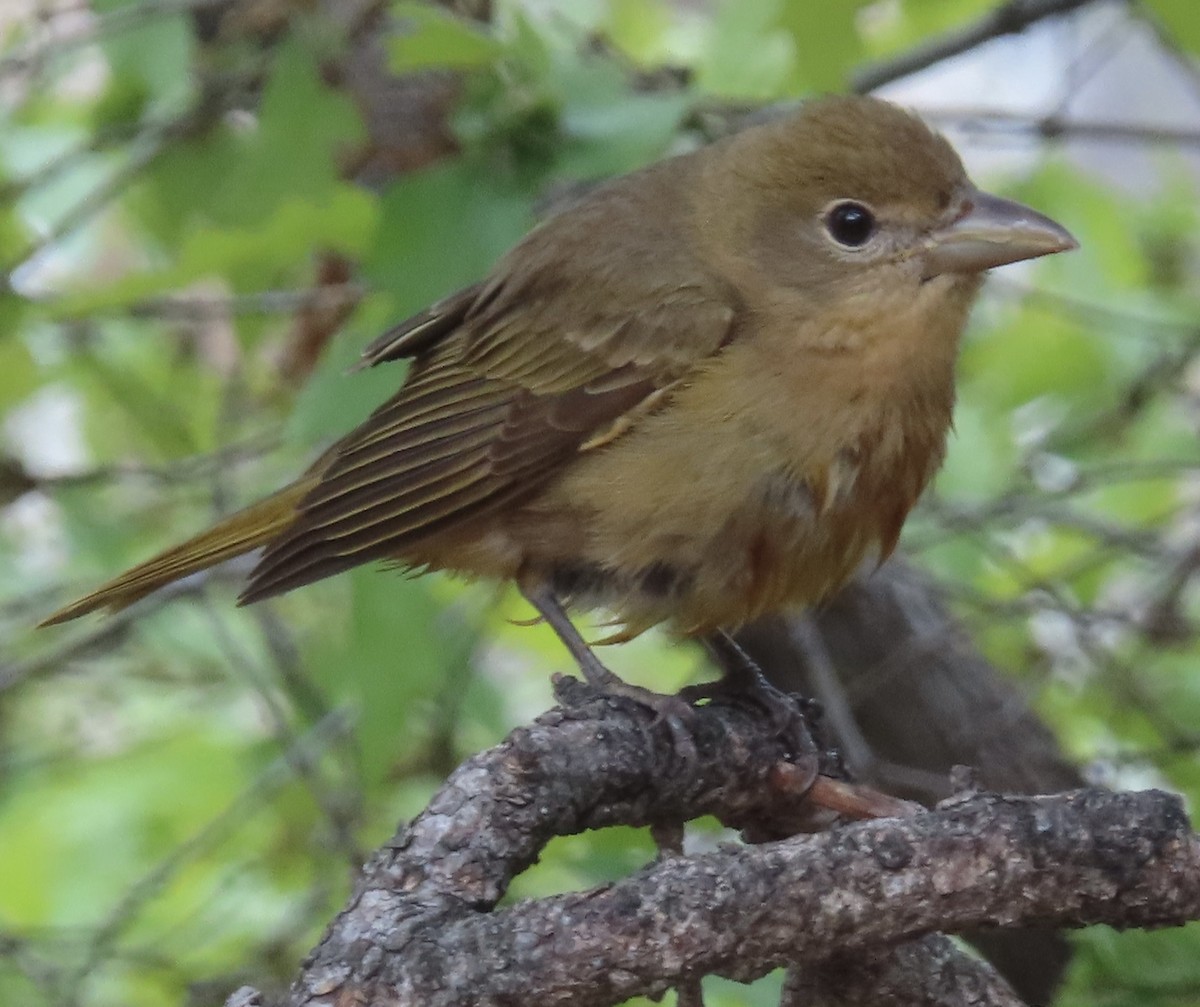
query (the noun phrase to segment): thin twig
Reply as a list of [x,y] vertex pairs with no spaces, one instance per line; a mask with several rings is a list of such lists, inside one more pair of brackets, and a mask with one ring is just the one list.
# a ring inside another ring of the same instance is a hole
[[977,109],[946,109],[932,108],[922,112],[922,117],[935,124],[955,126],[966,132],[984,137],[1018,135],[1042,140],[1087,139],[1171,146],[1181,148],[1200,148],[1200,130],[1162,125],[1154,126],[1143,123],[1128,123],[1081,121],[1058,114],[1038,116],[1001,110]]
[[308,308],[329,309],[357,304],[367,292],[365,287],[355,282],[291,290],[270,290],[235,296],[192,294],[173,294],[147,298],[129,303],[96,308],[91,306],[80,312],[59,304],[59,298],[40,298],[37,303],[59,320],[68,320],[79,317],[95,318],[108,315],[169,321],[199,322],[249,314],[288,314]]
[[861,69],[852,78],[851,87],[855,92],[866,93],[899,79],[911,75],[1005,35],[1020,33],[1041,20],[1070,13],[1090,4],[1094,0],[1008,0],[974,23],[931,40],[894,58]]

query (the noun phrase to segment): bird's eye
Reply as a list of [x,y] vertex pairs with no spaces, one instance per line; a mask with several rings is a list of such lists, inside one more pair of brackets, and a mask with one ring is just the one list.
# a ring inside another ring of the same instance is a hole
[[875,232],[876,220],[871,210],[863,204],[852,201],[843,201],[832,206],[825,215],[825,225],[829,234],[838,244],[848,248],[858,248],[864,245]]

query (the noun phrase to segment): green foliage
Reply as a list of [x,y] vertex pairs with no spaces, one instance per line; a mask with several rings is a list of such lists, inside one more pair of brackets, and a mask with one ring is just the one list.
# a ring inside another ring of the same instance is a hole
[[390,45],[390,68],[397,73],[406,73],[429,68],[453,68],[464,69],[485,67],[501,55],[503,49],[500,43],[444,11],[416,2],[404,2],[392,5],[392,13],[401,20],[399,32]]
[[1197,18],[1195,6],[1188,0],[1145,0],[1146,7],[1159,19],[1163,27],[1177,43],[1194,54],[1200,54],[1200,19]]
[[[811,3],[798,0],[722,0],[707,9],[660,0],[498,4],[487,28],[421,2],[394,3],[390,70],[463,73],[452,121],[458,154],[363,185],[352,176],[367,149],[368,123],[333,68],[346,52],[334,26],[300,13],[285,30],[200,33],[189,11],[130,0],[97,0],[90,42],[54,48],[0,107],[0,262],[14,273],[0,288],[0,604],[0,851],[0,1003],[135,1007],[183,1001],[191,984],[210,980],[223,994],[245,974],[285,976],[345,894],[350,872],[465,754],[492,743],[550,703],[547,674],[568,664],[550,630],[512,625],[531,613],[512,591],[365,569],[250,610],[233,607],[236,568],[148,606],[138,616],[34,635],[28,625],[61,599],[281,484],[398,387],[403,362],[347,375],[363,344],[398,320],[477,278],[535,222],[562,187],[606,177],[701,141],[693,127],[714,110],[843,89],[862,66],[909,50],[992,11],[994,0]],[[1195,361],[1197,188],[1179,159],[1161,156],[1133,194],[1029,147],[1006,189],[1070,224],[1081,251],[996,278],[963,352],[957,434],[935,494],[906,531],[906,548],[948,585],[978,644],[1020,679],[1076,758],[1096,761],[1116,783],[1161,784],[1200,800],[1198,644],[1194,633],[1164,642],[1142,631],[1127,611],[1170,588],[1172,543],[1186,541],[1196,501]],[[1169,934],[1084,933],[1063,1003],[1172,1005],[1196,1000],[1196,929]],[[256,299],[313,286],[314,262],[344,258],[365,294],[301,383],[283,378],[278,362],[295,343],[301,316],[258,310]],[[512,898],[602,883],[652,858],[646,834],[613,830],[554,842]],[[619,673],[666,690],[685,684],[704,666],[697,651],[649,635],[606,655]],[[1200,53],[1200,8],[1188,0],[1144,0],[1165,33],[1184,50]],[[776,1003],[778,976],[751,987],[706,983],[709,1005]],[[1177,598],[1179,620],[1197,620],[1195,592]],[[11,51],[32,35],[21,25],[1,36]],[[172,297],[207,310],[177,312]]]
[[[93,107],[93,124],[100,128],[124,122],[135,122],[143,116],[181,109],[191,90],[191,82],[180,71],[190,65],[194,57],[192,36],[186,19],[181,12],[153,18],[130,17],[119,30],[104,33],[100,42],[110,75],[106,90]],[[101,0],[93,5],[98,15],[112,17],[130,13],[133,3],[128,0]]]
[[1179,931],[1156,933],[1135,932],[1121,933],[1098,927],[1087,934],[1087,950],[1058,1001],[1064,1007],[1115,1007],[1134,1003],[1148,1007],[1177,1007],[1195,1002],[1196,990],[1200,985],[1200,930],[1194,927]]

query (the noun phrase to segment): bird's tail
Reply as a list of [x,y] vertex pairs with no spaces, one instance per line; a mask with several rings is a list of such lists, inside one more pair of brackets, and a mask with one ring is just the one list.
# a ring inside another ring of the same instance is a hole
[[231,515],[205,531],[132,568],[85,596],[53,613],[38,625],[47,626],[62,623],[103,608],[113,612],[121,610],[163,586],[265,545],[295,519],[299,503],[314,485],[316,479],[302,478],[271,495]]

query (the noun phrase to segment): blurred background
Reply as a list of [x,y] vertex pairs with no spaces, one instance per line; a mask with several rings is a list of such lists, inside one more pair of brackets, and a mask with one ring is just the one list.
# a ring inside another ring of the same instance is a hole
[[[247,565],[231,564],[157,594],[122,614],[35,633],[31,626],[61,602],[286,481],[397,386],[403,364],[346,376],[361,347],[385,327],[478,277],[529,226],[577,187],[695,145],[814,93],[867,89],[912,107],[950,135],[979,184],[1031,203],[1075,232],[1081,251],[999,271],[990,281],[965,344],[955,433],[945,470],[904,533],[901,562],[856,586],[814,618],[747,634],[764,661],[804,669],[854,770],[898,792],[936,800],[955,761],[973,763],[1001,789],[1053,790],[1087,781],[1200,794],[1200,7],[1192,0],[710,0],[461,0],[6,0],[0,8],[0,1004],[92,1007],[218,1003],[240,982],[284,981],[346,896],[356,867],[460,760],[551,705],[549,673],[570,668],[566,654],[511,590],[362,569],[246,610],[232,604]],[[1028,944],[1015,957],[1029,999],[1066,1005],[1200,1004],[1200,927],[1150,934],[1092,929],[1050,946],[1054,960],[1023,980]],[[645,833],[616,830],[554,842],[514,897],[587,886],[632,870],[654,855]],[[618,672],[666,692],[709,673],[698,650],[650,635],[603,654]],[[773,1003],[779,978],[706,985],[709,1005]],[[702,846],[717,834],[701,823],[689,842]]]

